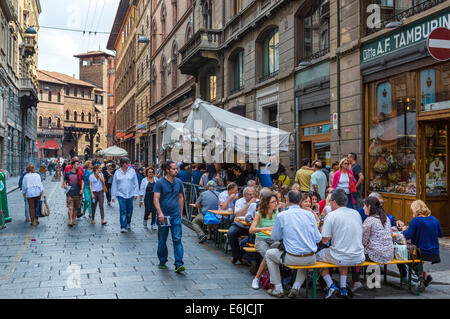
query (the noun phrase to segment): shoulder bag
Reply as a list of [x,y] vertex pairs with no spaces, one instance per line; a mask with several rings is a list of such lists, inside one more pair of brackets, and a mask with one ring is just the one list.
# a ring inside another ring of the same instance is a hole
[[42,199],[43,197],[42,201],[41,199],[42,203],[40,211],[40,217],[46,217],[50,215],[50,212],[46,198],[45,194],[44,196],[43,194]]

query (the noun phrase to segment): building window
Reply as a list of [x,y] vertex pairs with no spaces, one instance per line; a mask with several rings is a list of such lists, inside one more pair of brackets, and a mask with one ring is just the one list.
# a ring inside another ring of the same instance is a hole
[[85,138],[86,143],[87,142],[91,142],[89,141],[89,137],[86,133]]
[[52,99],[52,94],[50,90],[48,93],[48,101],[50,101],[51,103]]
[[157,46],[157,23],[155,18],[154,17],[152,24],[152,53],[155,53]]
[[299,41],[303,41],[303,49],[299,49],[303,54],[302,58],[306,58],[323,51],[324,53],[328,52],[329,48],[330,7],[329,0],[324,0],[322,1],[314,1],[311,7],[306,10],[301,7],[298,11],[307,12],[303,18],[303,33],[297,35]]
[[176,26],[178,19],[178,13],[177,0],[172,0],[172,10],[173,22],[173,26]]
[[77,97],[78,93],[78,92],[77,88],[74,88],[74,96]]
[[87,92],[88,99],[91,99],[91,92],[89,89]]
[[51,128],[52,120],[52,119],[50,116],[48,119],[48,123],[47,124],[48,128]]
[[68,87],[67,86],[65,90],[66,96],[69,96],[70,94],[70,88]]
[[172,77],[172,90],[175,90],[178,86],[178,45],[177,41],[174,41],[172,48],[172,59],[171,63],[172,63],[171,67]]
[[236,53],[232,55],[231,60],[230,69],[233,70],[233,82],[231,86],[231,91],[234,92],[240,90],[243,86],[243,81],[244,59],[244,50],[241,49],[241,50]]
[[241,0],[232,0],[231,8],[232,10],[232,14],[230,15],[234,16],[239,13],[240,10]]
[[57,127],[60,128],[61,126],[61,121],[59,117],[57,120]]
[[70,114],[68,110],[66,112],[66,120],[70,120]]
[[185,42],[189,42],[187,41],[192,38],[193,34],[193,26],[191,22],[188,22],[187,25],[185,35]]
[[216,100],[216,93],[217,83],[217,79],[216,75],[210,75],[209,78],[209,101],[213,101]]
[[277,74],[279,67],[279,37],[278,28],[275,28],[267,34],[264,38],[262,44],[262,76],[261,81],[274,76]]
[[161,99],[166,96],[166,71],[167,63],[164,53],[161,60],[161,68],[160,73],[161,71]]
[[77,121],[77,112],[74,112],[74,121]]
[[43,125],[43,120],[41,115],[39,118],[39,127],[42,127]]
[[98,121],[98,126],[101,126],[101,118],[99,118]]
[[102,105],[103,105],[103,96],[101,95],[95,95],[95,104]]
[[84,98],[84,89],[82,89],[81,92],[81,97]]
[[82,112],[81,115],[81,121],[84,122],[84,112]]
[[59,91],[57,94],[57,100],[59,104],[61,101],[61,95]]
[[161,25],[162,39],[164,40],[166,36],[166,21],[167,11],[166,7],[165,2],[163,2],[161,8]]
[[212,27],[212,13],[211,6],[209,2],[209,0],[206,0],[203,6],[203,27],[206,29],[211,29]]
[[91,113],[88,113],[88,122],[92,122],[92,120]]
[[43,91],[41,90],[39,91],[40,99],[39,97],[40,101],[43,101]]
[[96,142],[99,143],[100,141],[100,135],[97,135],[96,138]]
[[276,105],[271,107],[268,110],[268,122],[269,126],[276,127],[277,129],[278,125],[278,108]]

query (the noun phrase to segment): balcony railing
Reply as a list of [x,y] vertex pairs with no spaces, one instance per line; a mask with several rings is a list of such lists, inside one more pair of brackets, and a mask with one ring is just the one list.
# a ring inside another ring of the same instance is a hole
[[301,62],[311,61],[319,58],[324,56],[330,52],[330,48],[329,47],[319,51],[318,51],[308,56],[302,58],[300,61]]
[[275,71],[262,77],[259,79],[259,83],[263,82],[278,75],[278,71],[279,70]]
[[402,20],[422,12],[427,10],[437,5],[447,1],[448,0],[425,0],[410,8],[393,15],[386,19],[382,20],[380,28],[366,28],[366,35],[369,35],[384,29],[389,22],[398,21],[402,21]]
[[196,52],[202,50],[217,50],[221,42],[221,32],[223,32],[219,30],[205,29],[199,29],[193,36],[179,51],[181,54],[182,59],[182,63]]

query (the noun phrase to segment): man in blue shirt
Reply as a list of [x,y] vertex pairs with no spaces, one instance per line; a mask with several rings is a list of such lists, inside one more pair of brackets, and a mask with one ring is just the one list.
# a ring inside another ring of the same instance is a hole
[[191,183],[191,174],[189,171],[189,165],[188,163],[184,163],[180,165],[180,170],[178,173],[176,177],[180,179],[182,182],[187,183]]
[[[170,227],[172,234],[172,238],[174,250],[175,266],[175,272],[178,273],[185,270],[183,260],[182,229],[182,219],[184,203],[183,186],[182,181],[177,177],[177,165],[173,161],[169,161],[163,164],[162,169],[166,172],[165,177],[160,179],[155,183],[154,190],[154,203],[158,216],[158,247],[157,254],[160,261],[158,269],[167,269],[166,263],[168,259],[167,239]],[[170,225],[166,227],[168,219]]]
[[[301,199],[301,192],[293,190],[288,193],[288,204],[289,208],[278,215],[275,222],[271,236],[271,240],[278,241],[283,240],[285,252],[277,248],[269,249],[266,253],[265,258],[269,270],[271,281],[275,287],[267,292],[271,295],[278,297],[282,297],[284,293],[282,286],[279,266],[280,261],[286,265],[313,265],[316,261],[315,253],[317,250],[317,244],[322,238],[317,225],[314,215],[310,212],[300,208],[298,204]],[[296,279],[288,297],[295,298],[298,294],[307,274],[307,270],[297,270],[297,274]]]

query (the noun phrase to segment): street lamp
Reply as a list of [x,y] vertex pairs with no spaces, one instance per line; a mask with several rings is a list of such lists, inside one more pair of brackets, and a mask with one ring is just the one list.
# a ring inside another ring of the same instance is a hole
[[27,34],[33,34],[33,35],[37,34],[37,32],[34,28],[30,26],[30,27],[27,28],[24,33]]
[[144,35],[138,35],[138,43],[148,43],[151,41]]
[[393,21],[389,22],[386,26],[386,28],[393,29],[397,28],[401,26],[402,26],[402,22],[400,21]]

